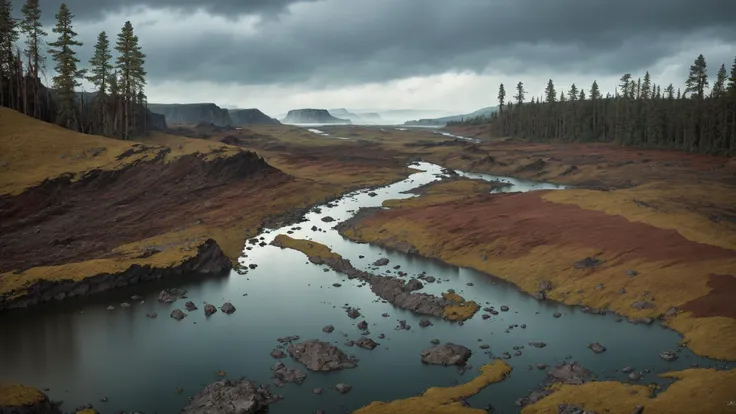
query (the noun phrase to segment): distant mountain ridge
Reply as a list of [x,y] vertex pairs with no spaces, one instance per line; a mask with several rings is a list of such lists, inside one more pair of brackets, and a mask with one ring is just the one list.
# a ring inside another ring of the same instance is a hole
[[331,115],[327,109],[315,109],[307,108],[303,109],[291,110],[287,113],[286,117],[282,119],[282,123],[301,124],[320,123],[324,124],[329,123],[343,123],[352,124],[351,120],[347,119],[338,118]]
[[218,126],[241,126],[257,124],[279,124],[279,121],[269,117],[257,109],[235,109],[230,111],[212,103],[170,104],[163,104],[149,103],[148,107],[151,112],[164,115],[168,124],[173,125],[185,125],[212,124]]
[[429,118],[407,121],[403,125],[430,125],[443,126],[449,122],[457,121],[461,121],[464,119],[470,119],[482,116],[488,116],[497,111],[496,105],[491,107],[485,107],[471,113],[467,114],[448,116],[436,118]]

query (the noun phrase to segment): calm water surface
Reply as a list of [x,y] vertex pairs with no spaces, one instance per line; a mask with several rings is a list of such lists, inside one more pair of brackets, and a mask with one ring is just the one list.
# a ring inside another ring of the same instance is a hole
[[[103,414],[121,410],[151,413],[176,413],[205,385],[217,380],[216,371],[225,370],[229,378],[245,377],[270,384],[272,360],[268,353],[277,345],[276,337],[291,335],[330,341],[361,360],[356,369],[330,373],[309,373],[303,385],[288,384],[271,388],[286,398],[271,407],[270,413],[310,413],[322,408],[329,414],[348,412],[372,401],[410,397],[432,386],[449,386],[472,379],[474,369],[462,376],[452,367],[424,366],[418,356],[432,338],[464,344],[475,352],[469,362],[476,368],[518,345],[524,345],[523,354],[507,361],[515,369],[506,381],[492,385],[469,401],[478,408],[492,403],[500,413],[518,412],[513,400],[526,395],[544,379],[544,371],[526,369],[529,364],[560,362],[570,355],[601,378],[627,379],[624,374],[613,371],[628,365],[651,371],[639,383],[658,382],[657,373],[686,368],[694,362],[706,367],[715,363],[683,349],[677,361],[668,363],[658,358],[659,351],[676,348],[680,336],[656,324],[649,326],[615,322],[616,316],[589,315],[563,305],[537,301],[508,284],[479,273],[369,245],[349,242],[330,227],[352,216],[359,208],[380,206],[383,200],[413,196],[402,192],[442,178],[442,167],[422,162],[414,167],[425,171],[374,192],[379,195],[371,198],[366,191],[351,193],[320,212],[308,213],[306,222],[261,234],[268,244],[276,235],[292,231],[291,237],[313,239],[329,246],[362,269],[391,274],[395,264],[411,276],[423,271],[442,280],[441,284],[428,284],[423,291],[438,294],[450,288],[484,305],[509,306],[510,311],[483,321],[479,314],[463,326],[436,319],[433,327],[419,328],[419,317],[376,300],[369,288],[323,267],[308,263],[304,255],[296,251],[269,246],[246,249],[240,263],[259,265],[244,276],[233,271],[227,276],[207,279],[177,278],[123,289],[90,297],[0,314],[0,378],[47,389],[50,398],[64,401],[63,409],[70,411],[76,406],[91,403]],[[167,317],[176,308],[184,308],[184,299],[168,305],[155,300],[160,289],[181,286],[200,308],[180,322]],[[374,339],[381,345],[372,351],[341,345],[348,339],[358,339],[357,320],[349,319],[342,308],[346,304],[360,308]],[[562,187],[507,178],[465,173],[469,178],[509,180],[515,186],[502,191],[523,191]],[[206,320],[202,310],[204,301],[218,305],[230,300],[238,310],[230,316],[219,312]],[[342,381],[355,387],[344,396],[329,388]],[[597,340],[609,349],[596,355],[586,345]],[[390,265],[378,270],[370,266],[378,257],[389,257]],[[413,329],[396,331],[397,319],[406,319]],[[547,347],[540,350],[526,345],[531,341],[546,341]],[[336,326],[330,335],[321,331],[327,323]],[[305,370],[299,363],[287,358],[285,364]],[[323,396],[311,393],[317,386],[327,389]],[[490,344],[490,355],[477,347],[482,344]],[[137,293],[144,301],[132,302],[128,298]],[[527,324],[527,328],[506,329],[513,324]],[[328,224],[320,220],[327,215],[337,220]],[[146,318],[147,312],[158,312],[158,319]],[[131,308],[118,308],[120,302],[131,302]],[[554,311],[564,314],[559,320],[552,317]],[[321,231],[309,230],[315,224]]]

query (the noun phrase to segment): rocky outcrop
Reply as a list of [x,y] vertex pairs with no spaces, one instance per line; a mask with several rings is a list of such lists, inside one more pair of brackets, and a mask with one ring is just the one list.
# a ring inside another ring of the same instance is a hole
[[349,358],[342,350],[326,342],[322,342],[315,339],[299,343],[290,344],[287,348],[289,355],[306,366],[310,371],[331,371],[357,367],[357,363]]
[[208,239],[198,247],[197,254],[175,266],[166,268],[158,268],[145,265],[133,265],[123,272],[117,273],[103,273],[80,280],[41,280],[27,288],[25,293],[20,296],[13,292],[0,296],[0,310],[21,308],[45,302],[80,296],[85,296],[125,286],[187,274],[208,275],[221,274],[230,270],[233,265],[213,239]]
[[298,124],[319,123],[325,124],[330,123],[349,124],[352,122],[348,119],[344,119],[333,117],[326,109],[300,109],[296,110],[290,110],[282,121],[284,123]]
[[555,391],[553,385],[557,384],[580,385],[585,383],[593,379],[592,373],[580,365],[573,361],[565,361],[547,370],[547,379],[540,387],[536,389],[526,398],[521,398],[516,401],[516,405],[523,406],[535,403]]
[[233,124],[227,109],[223,109],[213,103],[174,104],[160,104],[151,103],[147,106],[151,112],[165,116],[166,122],[170,125],[196,125],[202,123],[210,123],[220,126],[225,126]]
[[182,410],[181,414],[253,414],[265,411],[268,405],[281,399],[282,397],[271,393],[266,387],[257,385],[249,380],[242,379],[237,381],[227,380],[218,381],[207,386],[200,392],[192,398],[190,403]]
[[18,384],[0,383],[0,414],[61,414],[57,403],[50,401],[47,395],[40,391],[34,388]]
[[471,350],[464,346],[451,343],[446,343],[446,344],[435,346],[421,352],[421,360],[423,363],[437,365],[464,365],[472,354]]
[[229,113],[232,125],[238,126],[242,126],[264,124],[268,124],[277,125],[282,124],[276,119],[268,116],[256,108],[249,109],[240,109],[230,110]]

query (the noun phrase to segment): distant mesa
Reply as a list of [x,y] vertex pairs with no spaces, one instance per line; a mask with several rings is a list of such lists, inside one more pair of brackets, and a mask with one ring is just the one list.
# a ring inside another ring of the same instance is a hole
[[450,122],[466,120],[476,118],[482,116],[489,116],[497,110],[497,107],[486,107],[468,114],[457,115],[434,118],[429,118],[407,121],[403,125],[437,126],[443,126]]
[[369,120],[380,120],[381,118],[380,114],[373,112],[369,113],[364,113],[358,114],[362,119]]
[[340,124],[352,124],[351,120],[347,119],[338,118],[331,115],[327,109],[298,109],[296,110],[290,110],[282,121],[283,123],[298,124],[320,123],[323,124],[331,123]]
[[171,104],[162,104],[150,103],[147,108],[154,113],[164,115],[168,125],[191,125],[212,124],[216,126],[241,126],[259,124],[280,124],[277,120],[269,117],[257,109],[235,109],[229,111],[213,103]]

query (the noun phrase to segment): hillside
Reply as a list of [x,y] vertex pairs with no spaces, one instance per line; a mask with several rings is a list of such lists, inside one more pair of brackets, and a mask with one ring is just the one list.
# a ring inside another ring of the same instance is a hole
[[410,121],[406,121],[404,125],[422,125],[443,126],[450,122],[456,122],[476,118],[481,116],[485,117],[490,115],[496,111],[498,107],[492,106],[494,107],[485,107],[471,113],[459,115],[448,116],[436,118],[428,118]]
[[281,123],[278,120],[270,117],[265,114],[258,109],[254,108],[248,109],[237,109],[229,110],[229,114],[233,125],[238,126],[254,125],[258,124],[269,125],[277,125]]
[[213,103],[174,104],[162,104],[150,103],[147,108],[152,112],[166,116],[166,122],[170,125],[195,125],[201,123],[212,123],[219,126],[233,125],[229,114],[228,110],[221,108]]
[[334,117],[326,109],[299,109],[297,110],[290,110],[282,121],[284,123],[298,124],[323,123],[351,123],[350,119],[343,119]]
[[[254,152],[226,144],[153,133],[142,142],[125,141],[78,133],[31,118],[6,108],[0,108],[0,243],[0,310],[123,286],[139,280],[154,279],[180,272],[211,274],[230,268],[230,261],[239,256],[246,238],[256,233],[264,220],[325,198],[330,192],[317,184],[296,179],[271,166]],[[115,281],[100,283],[105,274],[114,275]],[[252,207],[243,211],[242,204]]]

